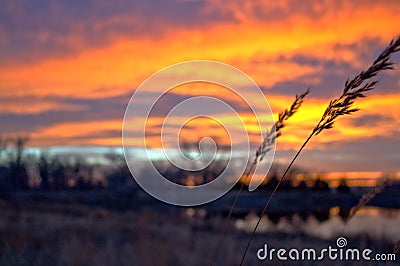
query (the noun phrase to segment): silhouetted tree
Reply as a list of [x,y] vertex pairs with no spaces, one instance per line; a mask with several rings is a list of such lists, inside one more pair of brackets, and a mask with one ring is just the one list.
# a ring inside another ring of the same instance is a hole
[[24,161],[24,156],[25,146],[29,139],[28,137],[19,136],[11,140],[13,147],[13,151],[9,154],[8,163],[8,174],[7,181],[11,190],[21,190],[19,189],[26,190],[29,186],[29,177],[27,171],[27,164],[25,160]]
[[93,167],[87,162],[78,156],[75,161],[74,161],[72,165],[73,169],[73,176],[76,189],[77,188],[80,190],[88,190],[93,188],[93,186],[91,182],[93,182]]
[[1,156],[3,151],[5,150],[7,146],[7,142],[5,138],[1,136],[0,137],[0,159],[2,158]]
[[64,189],[68,187],[68,179],[71,175],[71,166],[67,163],[60,161],[62,160],[57,160],[54,166],[54,168],[52,172],[52,187],[57,190],[59,190]]
[[40,187],[44,190],[49,190],[51,187],[54,180],[53,175],[54,177],[54,173],[56,170],[56,166],[57,168],[59,163],[60,165],[59,158],[56,156],[50,156],[49,154],[43,153],[42,153],[39,158],[37,164],[37,166],[41,180]]
[[131,175],[128,167],[126,163],[125,158],[122,154],[113,153],[109,153],[105,155],[105,157],[110,163],[113,168],[111,172],[107,175],[107,180],[108,186],[110,189],[115,191],[123,189],[127,186],[128,183],[131,178]]
[[315,181],[313,186],[312,188],[313,190],[324,191],[328,191],[330,190],[329,186],[327,182],[318,177]]
[[349,186],[348,186],[345,178],[341,178],[340,181],[339,186],[337,188],[338,192],[345,193],[349,193],[350,191],[350,190]]
[[[7,200],[9,197],[9,185],[7,181],[8,173],[9,173],[8,168],[4,165],[0,165],[0,198],[5,199]],[[0,137],[0,162],[2,162],[4,161],[2,155],[7,146],[7,142],[5,138],[1,136]]]

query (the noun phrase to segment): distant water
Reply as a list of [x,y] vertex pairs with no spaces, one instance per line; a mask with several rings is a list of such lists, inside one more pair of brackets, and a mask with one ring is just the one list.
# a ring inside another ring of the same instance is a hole
[[[342,217],[337,214],[331,214],[327,220],[323,221],[319,221],[312,215],[304,219],[295,214],[290,218],[285,217],[280,219],[278,223],[274,223],[265,216],[259,226],[258,232],[274,232],[297,233],[304,233],[313,236],[325,239],[331,239],[340,236],[354,236],[367,235],[372,239],[383,240],[392,242],[396,242],[400,240],[400,209],[389,209],[374,207],[365,207],[358,212],[346,225]],[[248,214],[245,218],[236,220],[236,228],[251,232],[259,216],[254,214]]]

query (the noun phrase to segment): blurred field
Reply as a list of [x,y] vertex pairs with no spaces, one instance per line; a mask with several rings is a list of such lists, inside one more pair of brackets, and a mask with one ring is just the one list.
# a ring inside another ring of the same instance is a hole
[[[216,238],[210,229],[213,228],[213,223],[206,225],[195,220],[190,221],[182,218],[179,214],[166,213],[154,211],[128,211],[124,212],[110,211],[99,208],[91,208],[80,205],[38,204],[25,205],[17,209],[13,206],[5,202],[0,203],[0,265],[187,265],[187,261],[192,261],[194,265],[205,265],[207,257],[208,247]],[[234,253],[235,245],[231,245],[226,252]],[[233,264],[235,257],[230,257],[226,264]]]
[[[141,208],[134,210],[117,211],[98,207],[91,207],[79,204],[26,203],[19,204],[0,201],[0,265],[207,265],[223,221],[223,216],[205,217],[197,210],[184,208],[161,210]],[[332,245],[332,241],[309,236],[301,232],[287,233],[278,230],[257,235],[253,244],[246,265],[263,265],[267,263],[258,261],[256,257],[256,252],[264,243],[276,247],[309,247],[322,248]],[[247,233],[230,226],[218,257],[217,265],[237,265],[242,251],[248,238]],[[361,247],[372,246],[375,250],[389,250],[391,244],[383,242],[373,242],[367,237],[362,236],[351,239],[353,245]],[[328,265],[349,265],[336,262],[329,262]],[[314,262],[305,262],[299,265],[314,265]]]

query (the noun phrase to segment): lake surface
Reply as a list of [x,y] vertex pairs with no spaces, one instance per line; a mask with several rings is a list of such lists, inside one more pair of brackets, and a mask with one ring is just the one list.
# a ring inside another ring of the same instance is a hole
[[[290,217],[281,217],[278,222],[273,222],[265,215],[260,224],[258,232],[273,232],[296,233],[304,233],[308,235],[326,239],[331,239],[340,236],[359,236],[366,235],[372,239],[384,240],[391,242],[396,242],[400,240],[400,209],[388,209],[376,207],[364,207],[346,224],[344,220],[338,213],[338,209],[332,209],[328,219],[322,221],[311,215],[305,218],[295,214]],[[237,219],[235,225],[239,229],[251,232],[256,224],[258,217],[255,213],[249,213],[245,218]]]

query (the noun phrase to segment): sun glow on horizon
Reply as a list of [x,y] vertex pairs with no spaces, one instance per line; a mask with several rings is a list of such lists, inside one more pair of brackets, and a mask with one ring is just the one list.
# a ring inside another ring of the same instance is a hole
[[[27,12],[23,5],[7,6],[3,9],[13,20],[5,23],[0,31],[0,46],[2,58],[0,65],[0,120],[3,126],[0,135],[29,135],[31,147],[76,146],[122,146],[121,131],[124,111],[130,97],[141,83],[162,68],[182,61],[198,59],[216,60],[236,67],[248,75],[260,86],[274,113],[274,118],[291,103],[296,93],[302,93],[309,85],[312,91],[298,113],[290,119],[277,142],[278,149],[285,161],[290,158],[291,152],[299,147],[319,120],[331,98],[341,93],[345,81],[369,65],[380,50],[394,37],[399,34],[400,6],[397,2],[370,2],[366,5],[360,5],[355,2],[324,2],[312,1],[296,4],[281,0],[274,4],[263,1],[229,1],[209,0],[197,4],[196,8],[186,10],[184,5],[171,16],[157,7],[148,8],[145,3],[123,14],[110,10],[93,10],[93,16],[76,19],[68,13],[70,5],[62,2],[53,13],[40,19],[40,11]],[[334,128],[318,136],[308,145],[305,160],[321,160],[321,168],[327,166],[331,176],[340,175],[340,161],[348,176],[368,176],[387,171],[400,172],[395,163],[398,157],[400,120],[399,105],[400,69],[398,63],[395,70],[380,77],[378,88],[356,104],[362,110],[352,116],[340,118]],[[238,111],[254,148],[260,141],[257,120],[240,97],[222,86],[200,83],[180,86],[171,90],[169,103],[202,94],[229,101]],[[200,119],[182,132],[182,139],[194,141],[208,132],[224,145],[230,142],[224,129]],[[162,115],[155,114],[147,122],[149,136],[146,140],[151,148],[160,148],[162,143],[158,134],[164,121]],[[221,123],[232,123],[232,116],[222,113],[216,115]],[[144,140],[134,135],[129,141],[131,145],[141,144]],[[359,153],[356,161],[353,154],[349,155],[348,146]],[[330,157],[320,155],[324,151],[330,151]],[[136,121],[132,121],[132,131],[142,130],[134,127]],[[349,157],[355,159],[345,166]],[[177,125],[184,119],[176,118]],[[33,28],[24,28],[31,23]],[[204,68],[203,72],[213,72]],[[175,73],[182,76],[188,73]]]

